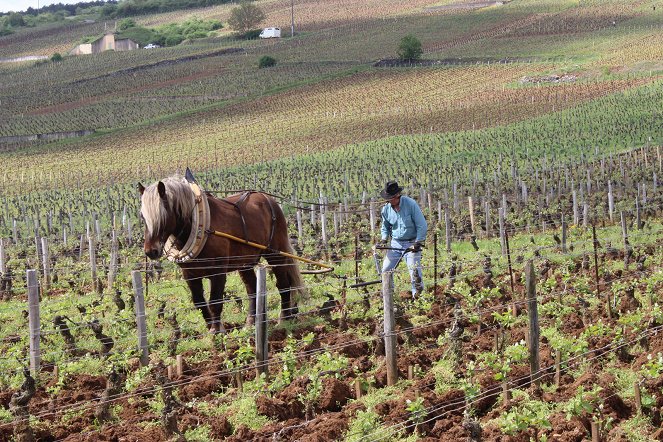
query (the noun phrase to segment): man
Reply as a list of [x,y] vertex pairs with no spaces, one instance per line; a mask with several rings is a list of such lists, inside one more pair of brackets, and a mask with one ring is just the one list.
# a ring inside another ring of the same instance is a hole
[[[421,210],[417,203],[411,198],[401,195],[403,188],[395,181],[388,181],[380,194],[382,198],[388,201],[382,209],[381,214],[382,221],[381,230],[381,244],[386,246],[388,237],[391,237],[390,249],[388,249],[382,267],[382,272],[391,271],[396,267],[402,258],[406,261],[411,280],[413,297],[419,295],[424,289],[421,261],[421,250],[427,234],[427,223]],[[410,250],[402,255],[405,249]]]

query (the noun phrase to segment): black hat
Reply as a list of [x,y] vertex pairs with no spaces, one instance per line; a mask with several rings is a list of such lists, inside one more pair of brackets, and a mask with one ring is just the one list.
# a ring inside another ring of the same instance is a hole
[[399,186],[396,181],[388,181],[385,186],[385,188],[381,191],[380,196],[384,199],[390,199],[402,192],[403,188]]

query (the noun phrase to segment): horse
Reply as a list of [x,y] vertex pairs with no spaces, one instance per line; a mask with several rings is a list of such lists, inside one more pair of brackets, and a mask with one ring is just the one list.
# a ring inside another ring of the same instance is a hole
[[[177,263],[190,290],[194,306],[199,309],[211,333],[226,332],[221,319],[227,273],[238,271],[247,291],[249,302],[249,311],[246,321],[247,325],[254,325],[256,312],[256,291],[257,279],[253,269],[263,257],[271,267],[281,299],[281,310],[279,320],[291,319],[297,312],[297,301],[305,292],[298,266],[291,257],[284,256],[278,252],[294,253],[290,241],[285,217],[281,208],[272,197],[260,192],[248,191],[231,195],[225,198],[218,198],[207,192],[203,192],[187,171],[187,177],[174,175],[145,187],[139,183],[138,188],[141,195],[141,216],[145,223],[144,252],[148,258],[157,259],[164,254]],[[205,300],[202,278],[210,279],[209,302]],[[239,242],[213,233],[222,232],[244,240]],[[245,243],[250,242],[266,246],[265,251]]]

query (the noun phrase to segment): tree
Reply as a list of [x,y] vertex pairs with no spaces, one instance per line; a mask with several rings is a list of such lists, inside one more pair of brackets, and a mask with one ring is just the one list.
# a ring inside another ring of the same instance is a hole
[[13,27],[18,27],[25,26],[25,22],[23,16],[19,13],[13,12],[9,14],[8,21],[9,25]]
[[260,69],[275,66],[277,62],[276,59],[270,56],[264,55],[266,56],[262,56],[259,60],[259,64],[258,66]]
[[251,3],[241,1],[240,6],[232,9],[228,24],[231,28],[241,34],[245,33],[257,27],[265,20],[266,16],[264,12],[257,6]]
[[398,55],[399,59],[404,60],[416,60],[420,59],[423,53],[421,42],[417,38],[411,34],[409,34],[401,39],[398,50]]

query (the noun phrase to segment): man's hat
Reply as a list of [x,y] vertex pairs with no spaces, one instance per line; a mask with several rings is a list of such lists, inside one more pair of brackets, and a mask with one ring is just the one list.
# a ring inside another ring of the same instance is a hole
[[381,191],[380,195],[384,200],[390,199],[402,192],[403,188],[399,186],[396,181],[388,181],[385,186],[385,188]]

